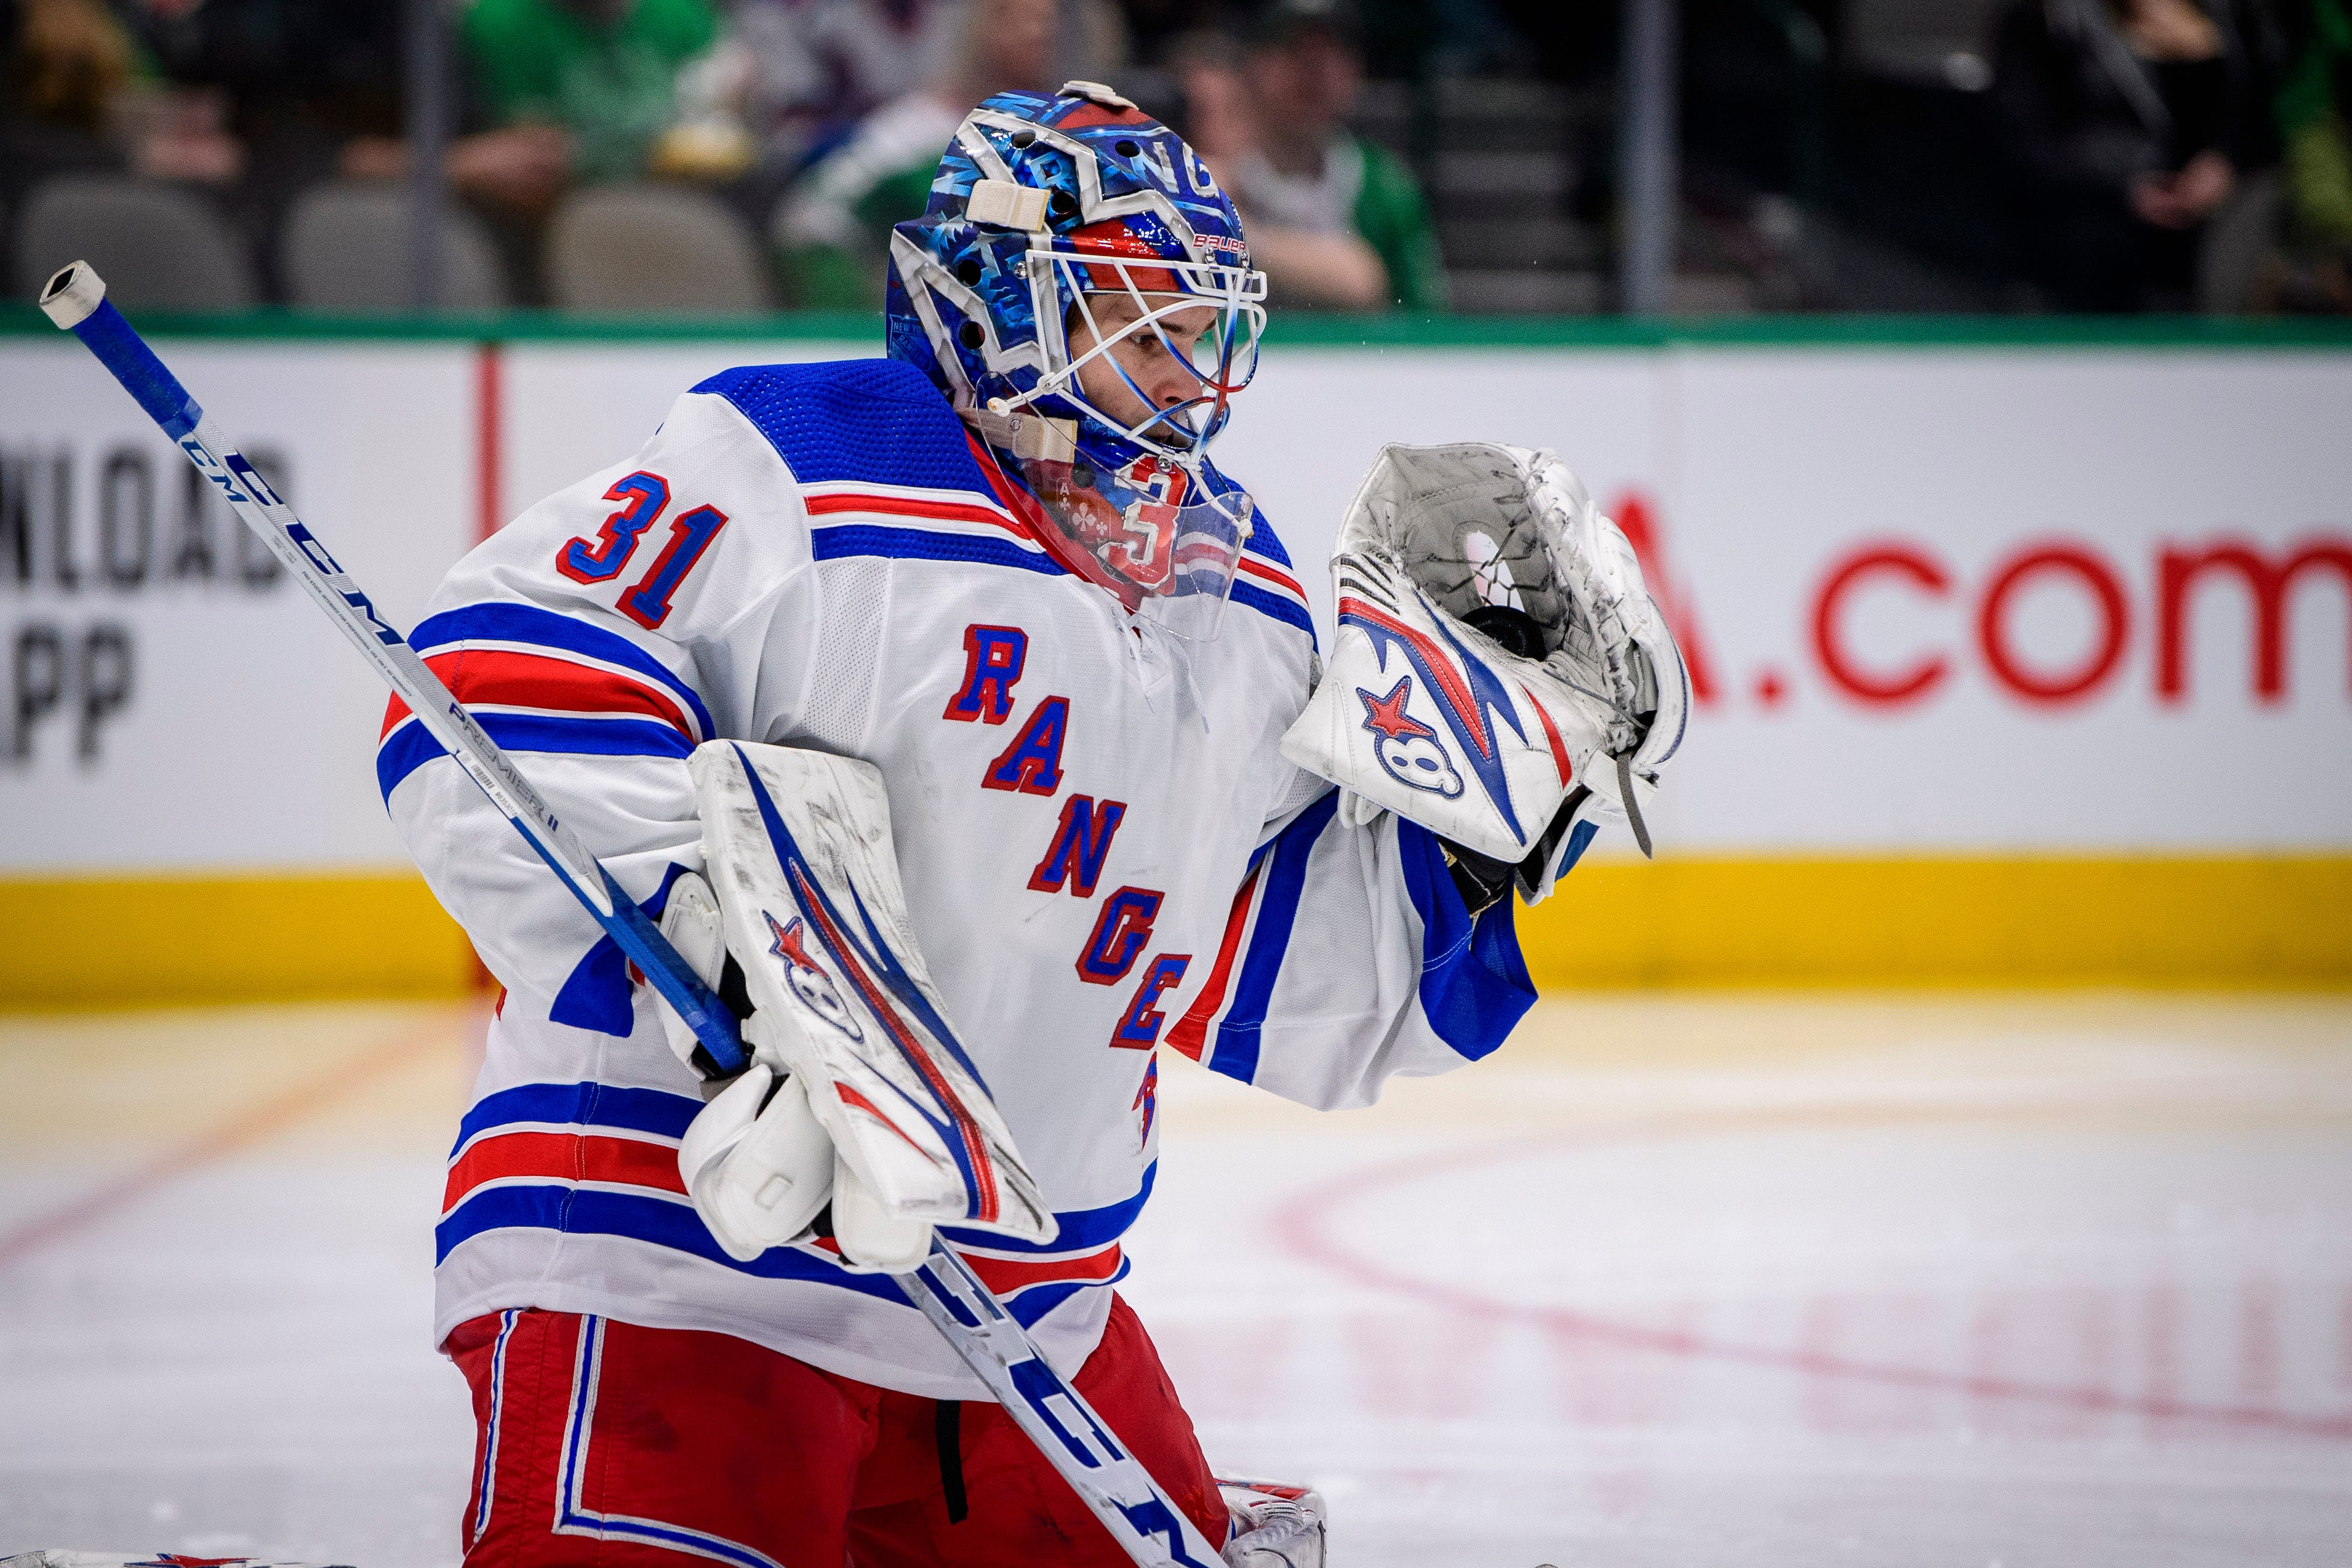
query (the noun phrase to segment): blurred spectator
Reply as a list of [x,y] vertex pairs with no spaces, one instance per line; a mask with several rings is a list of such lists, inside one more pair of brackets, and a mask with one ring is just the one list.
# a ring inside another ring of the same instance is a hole
[[1347,123],[1362,76],[1349,0],[1276,0],[1252,31],[1242,69],[1242,94],[1225,115],[1213,67],[1196,62],[1182,73],[1213,167],[1240,207],[1254,259],[1267,272],[1274,298],[1282,303],[1357,309],[1441,309],[1444,306],[1444,276],[1436,239],[1422,194],[1409,172],[1386,150],[1349,132]]
[[921,215],[940,158],[965,114],[982,99],[1002,89],[1051,90],[1067,77],[1103,80],[1118,63],[1117,19],[1101,5],[1078,5],[1079,37],[1062,37],[1056,0],[968,0],[956,12],[956,46],[929,82],[867,116],[842,145],[817,162],[778,206],[771,226],[786,298],[793,304],[821,308],[856,308],[877,303],[882,293],[883,259],[891,225]]
[[1246,0],[1120,0],[1120,8],[1137,63],[1157,69],[1173,69],[1179,63],[1178,55],[1200,35],[1235,32],[1253,7]]
[[137,171],[159,178],[238,185],[246,208],[265,219],[301,188],[336,172],[341,151],[355,139],[394,137],[399,131],[402,8],[398,0],[343,0],[331,6],[288,0],[117,0],[165,83],[160,96],[139,110],[132,131]]
[[2067,309],[2105,311],[2187,306],[2202,232],[2263,152],[2263,76],[2230,0],[2215,0],[2209,10],[2194,0],[2022,0],[2003,15],[1997,31],[1992,102],[2031,215],[2030,262],[2056,303]]
[[468,138],[453,157],[450,172],[460,186],[518,210],[545,204],[566,174],[587,181],[625,180],[648,172],[663,138],[679,120],[678,84],[681,68],[714,47],[719,24],[709,0],[475,0],[461,22],[467,59],[482,105],[502,136]]
[[2279,123],[2284,144],[2287,193],[2286,275],[2273,287],[2274,302],[2291,308],[2352,311],[2352,14],[2340,0],[2314,0],[2310,37],[2279,98]]
[[0,0],[0,199],[13,209],[35,178],[53,172],[112,170],[121,166],[122,157],[110,139],[138,63],[130,39],[98,0]]
[[736,0],[728,17],[722,54],[744,117],[766,162],[795,167],[827,152],[866,115],[941,75],[955,49],[962,12],[946,0]]

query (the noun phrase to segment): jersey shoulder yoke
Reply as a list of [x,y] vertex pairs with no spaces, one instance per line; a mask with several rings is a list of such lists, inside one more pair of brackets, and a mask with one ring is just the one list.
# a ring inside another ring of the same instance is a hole
[[728,400],[771,443],[796,480],[803,484],[851,482],[991,493],[987,480],[971,455],[962,423],[932,382],[912,365],[888,359],[876,359],[737,367],[709,378],[691,390]]

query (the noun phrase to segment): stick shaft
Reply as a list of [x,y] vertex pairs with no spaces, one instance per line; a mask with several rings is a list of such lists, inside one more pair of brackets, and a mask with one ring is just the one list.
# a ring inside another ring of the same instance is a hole
[[732,1015],[545,801],[297,516],[229,441],[110,302],[102,300],[72,329],[175,444],[307,592],[688,1025],[722,1073],[740,1072],[749,1061]]
[[941,1240],[935,1239],[930,1257],[917,1270],[895,1279],[1051,1464],[1061,1473],[1129,1554],[1146,1568],[1222,1568],[1222,1556],[1132,1454],[1126,1452],[1082,1396],[1052,1370],[1018,1322],[1010,1316],[967,1264]]

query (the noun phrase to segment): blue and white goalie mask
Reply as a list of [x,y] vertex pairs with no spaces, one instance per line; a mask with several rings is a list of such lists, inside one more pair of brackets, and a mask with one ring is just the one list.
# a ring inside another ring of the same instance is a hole
[[898,225],[891,243],[887,310],[890,355],[923,366],[1035,507],[1066,564],[1112,591],[1126,608],[1196,640],[1214,636],[1253,517],[1251,498],[1211,465],[1207,451],[1255,368],[1266,281],[1250,264],[1237,214],[1184,141],[1105,88],[1073,82],[1053,96],[1011,91],[989,99],[967,117],[941,162],[924,218]]

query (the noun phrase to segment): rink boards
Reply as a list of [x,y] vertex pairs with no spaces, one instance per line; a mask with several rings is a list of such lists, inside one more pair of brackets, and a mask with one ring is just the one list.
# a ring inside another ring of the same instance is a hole
[[[1328,626],[1326,557],[1340,507],[1381,442],[1498,439],[1559,449],[1636,538],[1689,654],[1698,695],[1689,740],[1656,814],[1656,866],[1615,845],[1520,925],[1538,981],[1623,983],[2148,983],[2345,985],[2352,975],[2352,336],[2134,325],[2122,329],[1753,325],[1672,332],[1589,324],[1384,329],[1378,344],[1336,321],[1278,335],[1219,453],[1286,543]],[[0,336],[0,1005],[209,998],[449,993],[474,982],[471,955],[405,865],[379,806],[372,761],[383,700],[367,671],[189,479],[186,466],[75,344],[26,331]],[[858,356],[873,340],[684,326],[624,337],[520,319],[442,336],[278,326],[160,337],[166,355],[399,625],[481,531],[562,484],[629,455],[680,390],[733,362]]]

